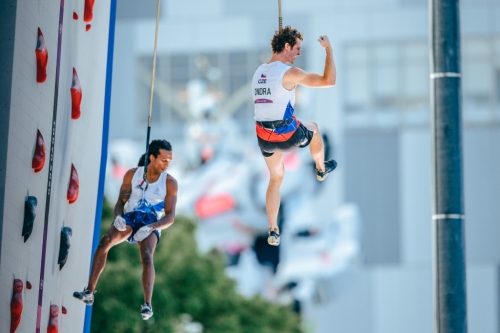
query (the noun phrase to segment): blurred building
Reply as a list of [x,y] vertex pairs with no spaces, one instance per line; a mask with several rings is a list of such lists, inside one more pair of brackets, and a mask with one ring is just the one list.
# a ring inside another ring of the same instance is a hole
[[[323,201],[317,204],[326,217],[334,207],[346,202],[356,202],[360,207],[363,220],[363,255],[349,282],[343,285],[328,304],[310,305],[307,319],[317,332],[410,333],[432,332],[433,328],[431,253],[431,152],[429,86],[428,2],[423,0],[283,0],[283,22],[304,32],[303,55],[296,65],[310,71],[323,72],[324,52],[316,41],[320,35],[327,34],[332,42],[338,74],[337,85],[332,89],[300,89],[300,100],[295,111],[299,118],[317,121],[333,143],[333,155],[339,162],[339,170],[326,182]],[[256,67],[271,56],[269,42],[278,24],[277,1],[192,0],[166,1],[162,3],[152,137],[165,137],[181,145],[189,122],[207,118],[214,122],[229,116],[234,119],[245,138],[255,140],[253,130],[253,108],[248,83]],[[500,186],[500,91],[500,2],[489,0],[463,0],[461,4],[464,150],[468,308],[469,333],[491,333],[500,331],[500,249],[497,238],[500,233],[500,207],[497,192]],[[156,0],[122,1],[118,2],[110,139],[129,138],[144,140],[146,132],[156,9]]]

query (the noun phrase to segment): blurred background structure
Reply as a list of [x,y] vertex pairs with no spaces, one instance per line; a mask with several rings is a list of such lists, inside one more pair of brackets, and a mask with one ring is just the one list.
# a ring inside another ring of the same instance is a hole
[[[339,163],[339,169],[324,183],[316,185],[307,151],[288,155],[281,216],[284,236],[279,251],[265,245],[266,220],[263,205],[266,177],[263,162],[257,151],[249,83],[257,66],[270,58],[270,39],[278,26],[277,3],[267,0],[242,1],[220,0],[162,1],[152,138],[165,138],[174,145],[174,161],[171,172],[180,180],[179,212],[199,218],[198,243],[201,250],[219,248],[228,256],[227,273],[236,279],[242,294],[261,293],[271,298],[284,300],[284,289],[302,311],[304,324],[311,332],[418,333],[432,331],[431,217],[431,154],[429,90],[428,2],[424,0],[283,0],[283,23],[304,32],[303,52],[296,65],[308,71],[323,72],[324,52],[315,40],[324,33],[331,38],[338,74],[337,85],[331,89],[318,90],[299,88],[296,112],[299,119],[317,121],[327,137],[331,154]],[[500,2],[490,0],[462,0],[461,5],[464,160],[468,306],[469,333],[500,332],[500,248],[496,237],[500,232],[498,196],[500,185],[500,125]],[[156,8],[156,0],[130,1],[120,0],[117,7],[108,173],[106,195],[114,202],[123,171],[135,165],[142,152],[146,132]]]

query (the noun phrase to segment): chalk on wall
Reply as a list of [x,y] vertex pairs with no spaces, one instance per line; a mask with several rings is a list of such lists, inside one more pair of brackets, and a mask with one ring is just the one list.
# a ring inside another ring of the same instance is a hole
[[71,94],[72,106],[72,113],[71,118],[75,120],[80,118],[81,113],[81,109],[80,109],[82,97],[82,91],[78,75],[75,68],[73,68],[72,85],[70,89]]
[[13,293],[11,302],[10,306],[11,318],[11,322],[10,333],[14,333],[20,324],[23,307],[23,301],[22,297],[23,283],[21,279],[15,279],[13,285]]
[[85,0],[84,15],[84,22],[88,22],[92,21],[93,17],[93,12],[94,4],[95,0]]
[[36,215],[35,209],[37,205],[37,198],[33,196],[28,196],[25,200],[24,217],[22,233],[23,238],[25,243],[32,233],[34,222]]
[[77,171],[73,164],[72,164],[71,168],[71,172],[70,181],[67,193],[67,199],[71,205],[72,204],[78,199],[79,189],[79,179]]
[[37,136],[35,150],[32,161],[32,167],[35,173],[39,172],[43,169],[45,161],[46,156],[45,149],[45,142],[43,137],[40,131],[38,129],[37,132]]
[[67,261],[69,252],[69,247],[70,249],[71,243],[72,229],[69,227],[63,227],[61,231],[60,244],[59,254],[58,259],[58,263],[60,266],[60,270],[62,269]]
[[47,329],[47,333],[58,333],[58,323],[59,307],[56,305],[51,305],[50,308],[49,321]]
[[37,70],[37,82],[42,83],[46,81],[47,75],[48,52],[44,38],[42,32],[40,28],[38,28],[38,33],[37,46],[35,52],[36,56]]

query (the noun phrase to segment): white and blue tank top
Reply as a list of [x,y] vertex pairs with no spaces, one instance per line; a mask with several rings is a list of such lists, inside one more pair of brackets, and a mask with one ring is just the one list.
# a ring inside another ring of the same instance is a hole
[[272,121],[281,120],[292,117],[294,112],[295,96],[295,87],[291,90],[285,89],[282,84],[282,79],[284,75],[291,67],[279,61],[269,63],[265,63],[259,66],[254,75],[252,81],[252,92],[255,109],[255,121]]
[[133,211],[141,211],[147,213],[155,213],[159,220],[164,214],[165,198],[167,194],[166,180],[168,174],[165,172],[161,173],[157,181],[149,184],[147,189],[145,192],[143,201],[143,192],[141,185],[143,181],[144,167],[138,167],[134,174],[132,181],[132,191],[126,206],[126,213]]

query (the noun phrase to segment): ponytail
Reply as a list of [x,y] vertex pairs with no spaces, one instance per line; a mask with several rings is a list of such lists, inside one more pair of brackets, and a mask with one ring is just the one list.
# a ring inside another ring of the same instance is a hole
[[145,165],[145,161],[146,153],[144,153],[139,159],[138,163],[138,167],[144,167]]

